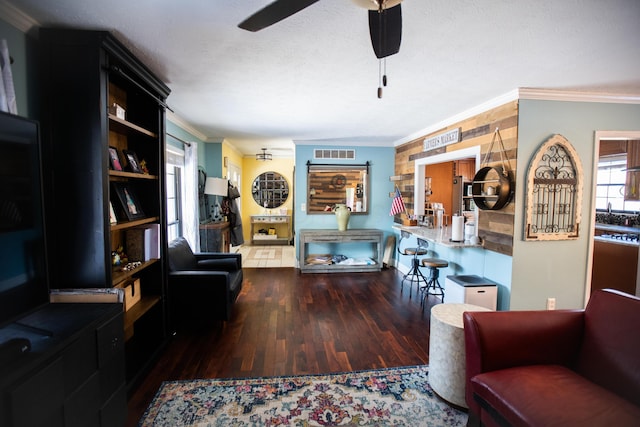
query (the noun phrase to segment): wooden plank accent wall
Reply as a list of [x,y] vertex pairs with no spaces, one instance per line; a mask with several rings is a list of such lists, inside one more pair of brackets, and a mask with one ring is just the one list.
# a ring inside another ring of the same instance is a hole
[[[337,170],[332,172],[322,171],[310,171],[308,174],[308,187],[314,189],[315,195],[309,195],[308,205],[307,210],[316,213],[325,211],[327,207],[332,208],[338,203],[346,203],[346,188],[356,188],[356,184],[362,182],[362,173],[358,170]],[[345,187],[336,188],[332,181],[335,175],[343,175],[346,179]]]
[[[424,135],[414,140],[396,147],[395,158],[395,176],[410,175],[411,178],[395,182],[402,192],[414,189],[413,177],[416,160],[435,155],[481,145],[481,162],[487,157],[487,163],[480,164],[478,168],[486,166],[501,166],[500,144],[497,140],[493,145],[492,153],[486,157],[496,128],[499,128],[506,153],[505,161],[508,169],[512,171],[513,195],[509,203],[502,209],[497,211],[485,210],[480,210],[478,217],[478,234],[482,241],[485,249],[512,256],[513,247],[515,204],[515,185],[517,148],[518,122],[518,101],[516,100],[495,108],[432,133]],[[461,127],[461,142],[434,150],[423,152],[423,139],[433,136]],[[408,201],[405,197],[408,210],[412,213],[413,200]]]

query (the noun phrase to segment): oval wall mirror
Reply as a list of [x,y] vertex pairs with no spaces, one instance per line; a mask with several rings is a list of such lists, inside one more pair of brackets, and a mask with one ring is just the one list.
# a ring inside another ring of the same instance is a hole
[[289,186],[287,181],[284,176],[276,172],[271,171],[269,172],[265,172],[256,177],[252,185],[252,196],[257,204],[267,209],[273,209],[282,206],[288,198],[289,194]]

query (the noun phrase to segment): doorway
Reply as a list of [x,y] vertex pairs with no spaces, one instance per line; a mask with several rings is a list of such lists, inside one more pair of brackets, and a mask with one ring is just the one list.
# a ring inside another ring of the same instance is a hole
[[[425,215],[425,207],[432,194],[434,184],[433,179],[427,179],[427,168],[439,168],[443,165],[451,165],[448,177],[451,178],[441,179],[442,184],[452,187],[448,190],[442,190],[451,194],[453,186],[453,179],[454,164],[461,169],[468,166],[473,165],[472,170],[459,170],[455,174],[464,174],[467,178],[473,176],[480,164],[480,146],[466,148],[415,160],[414,181],[415,194],[414,199],[414,213],[417,215]],[[473,222],[478,224],[478,209],[473,208],[469,213]],[[432,188],[427,188],[428,184]]]
[[[618,141],[622,143],[632,140],[640,140],[640,131],[597,131],[595,135],[595,152],[593,169],[592,200],[592,223],[589,234],[589,256],[587,288],[585,292],[585,304],[587,303],[592,291],[602,287],[601,282],[608,279],[609,287],[615,288],[616,281],[612,280],[615,271],[621,264],[621,255],[609,256],[610,248],[616,251],[625,250],[625,256],[630,261],[634,261],[631,268],[636,270],[628,272],[628,276],[635,277],[635,290],[633,284],[626,286],[622,290],[640,296],[640,264],[639,260],[640,252],[637,244],[613,241],[609,242],[607,237],[600,237],[604,235],[619,234],[633,234],[633,226],[640,227],[639,223],[626,221],[627,217],[632,218],[631,212],[627,215],[624,210],[617,215],[611,215],[612,205],[606,202],[607,207],[603,209],[601,205],[602,195],[604,187],[601,182],[598,187],[598,177],[601,154],[612,141]],[[628,179],[624,187],[631,185]],[[611,182],[610,187],[618,184]],[[629,266],[629,262],[624,262],[625,266]]]
[[[241,179],[242,175],[242,171],[241,167],[234,163],[229,161],[227,165],[227,171],[226,178],[234,184],[238,189],[242,190],[242,183]],[[234,200],[238,205],[239,212],[242,212],[242,196]],[[240,246],[230,246],[230,252],[237,252]]]

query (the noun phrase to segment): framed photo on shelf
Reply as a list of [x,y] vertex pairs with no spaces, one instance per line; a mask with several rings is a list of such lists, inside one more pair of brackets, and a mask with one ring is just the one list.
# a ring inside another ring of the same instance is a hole
[[126,218],[130,221],[146,217],[137,198],[129,183],[125,182],[114,182],[113,187]]
[[117,219],[114,208],[113,209],[113,204],[110,200],[109,204],[110,210],[110,224],[112,225],[117,224]]
[[122,171],[123,170],[118,153],[117,148],[109,145],[108,149],[109,153],[110,165],[111,169],[118,171]]
[[130,172],[139,173],[143,173],[140,163],[137,156],[135,152],[130,150],[123,150],[123,153],[127,161],[127,166]]

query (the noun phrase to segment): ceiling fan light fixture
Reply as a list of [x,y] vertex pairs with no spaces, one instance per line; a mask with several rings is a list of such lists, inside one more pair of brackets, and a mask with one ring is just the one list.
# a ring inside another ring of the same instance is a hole
[[262,153],[257,153],[256,156],[256,160],[259,161],[263,161],[272,160],[272,154],[265,151],[267,150],[266,148],[262,148]]
[[351,1],[360,7],[365,8],[371,10],[377,11],[381,9],[387,9],[395,6],[401,3],[402,0],[353,0]]
[[[395,54],[399,52],[402,35],[402,23],[401,0],[352,0],[356,5],[368,10],[369,29],[372,46],[377,58],[382,59]],[[273,0],[270,4],[257,12],[238,25],[242,29],[255,32],[281,21],[290,16],[319,1],[320,0]],[[382,88],[387,86],[386,61],[385,62],[385,73],[380,72],[380,84],[378,90],[378,98],[382,98]],[[256,154],[256,160],[272,160],[263,148],[263,154]]]

